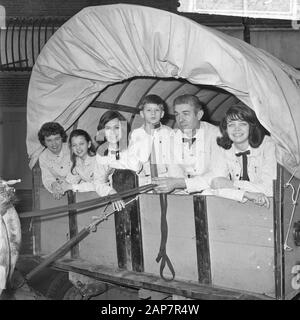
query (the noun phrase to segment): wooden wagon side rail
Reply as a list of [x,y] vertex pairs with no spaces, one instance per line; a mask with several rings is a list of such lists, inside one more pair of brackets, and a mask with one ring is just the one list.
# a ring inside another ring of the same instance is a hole
[[[118,269],[100,265],[93,264],[81,259],[76,259],[62,258],[52,264],[52,268],[78,273],[101,281],[126,287],[132,287],[138,289],[146,289],[165,293],[178,295],[193,299],[206,300],[273,300],[273,298],[260,294],[254,294],[250,292],[233,290],[229,290],[224,288],[202,284],[195,282],[174,280],[170,282],[165,281],[158,276],[142,272],[136,272],[123,269]],[[44,259],[40,257],[35,258],[42,260]]]

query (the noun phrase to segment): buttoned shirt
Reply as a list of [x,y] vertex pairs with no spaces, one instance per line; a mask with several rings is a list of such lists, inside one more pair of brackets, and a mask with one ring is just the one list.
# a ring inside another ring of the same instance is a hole
[[194,136],[195,140],[191,145],[187,142],[185,142],[187,137],[185,133],[178,129],[175,131],[174,140],[174,162],[175,166],[172,166],[169,170],[169,176],[174,177],[185,177],[186,189],[187,193],[195,192],[199,192],[210,187],[210,183],[213,175],[212,168],[213,159],[219,152],[220,147],[216,144],[216,139],[220,134],[219,128],[206,122],[202,121],[200,123],[200,128],[196,130],[196,132]]
[[82,192],[95,191],[94,180],[94,173],[96,162],[96,156],[91,156],[87,155],[86,159],[83,160],[77,157],[76,160],[76,164],[73,170],[68,174],[66,179],[68,183],[72,184],[72,189],[74,192],[79,191],[77,192]]
[[48,191],[52,193],[52,189],[51,184],[56,181],[56,179],[61,177],[65,179],[70,171],[71,165],[72,165],[70,155],[70,151],[67,143],[63,143],[61,152],[57,155],[50,151],[46,148],[39,157],[39,164],[41,169],[42,179],[43,184]]
[[152,130],[151,134],[147,133],[144,126],[133,130],[131,133],[131,135],[128,149],[130,154],[138,160],[142,164],[142,169],[139,173],[139,184],[143,185],[151,182],[150,162],[157,165],[158,177],[164,177],[168,176],[168,167],[170,164],[172,156],[172,148],[171,148],[173,136],[173,130],[169,127],[161,124],[159,128]]
[[[106,196],[113,190],[112,185],[111,177],[115,169],[125,169],[135,171],[139,170],[139,164],[137,160],[133,156],[129,154],[128,150],[124,150],[119,152],[119,159],[117,159],[115,151],[106,144],[97,153],[96,158],[96,162],[94,172],[94,181],[95,191],[101,196]],[[107,155],[103,155],[105,150],[107,150]]]

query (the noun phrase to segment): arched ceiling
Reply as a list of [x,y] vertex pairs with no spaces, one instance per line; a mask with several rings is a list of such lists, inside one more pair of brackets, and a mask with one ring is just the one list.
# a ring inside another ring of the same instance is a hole
[[[87,128],[96,128],[99,117],[99,109],[107,109],[106,105],[124,112],[134,128],[139,122],[137,105],[145,94],[158,93],[169,105],[169,114],[173,113],[171,107],[173,98],[183,93],[195,93],[207,106],[207,114],[205,119],[213,123],[219,120],[226,108],[237,101],[235,97],[223,91],[225,89],[242,101],[255,111],[259,120],[273,136],[277,149],[277,160],[292,172],[299,169],[299,127],[300,111],[299,72],[278,60],[272,56],[241,41],[178,16],[167,12],[139,6],[122,5],[112,6],[87,7],[63,25],[51,38],[44,47],[33,69],[29,86],[27,106],[27,148],[30,159],[30,167],[34,164],[42,150],[37,138],[37,131],[41,124],[52,119],[59,122],[66,128],[71,128],[79,118],[81,123],[91,111]],[[89,107],[92,102],[94,108]]]
[[[141,125],[141,120],[139,116],[137,107],[143,97],[149,94],[154,94],[158,95],[166,102],[167,108],[163,122],[172,127],[176,127],[173,108],[172,109],[173,101],[177,96],[184,94],[192,94],[198,96],[201,101],[206,105],[205,114],[203,119],[217,125],[221,118],[229,107],[233,104],[239,102],[239,99],[230,93],[217,87],[192,84],[183,79],[144,77],[138,77],[115,84],[111,85],[102,91],[94,102],[90,106],[85,113],[95,112],[94,118],[98,120],[104,111],[113,108],[122,112],[129,121],[133,128]],[[86,123],[86,127],[92,135],[96,129],[96,124],[92,127]],[[84,117],[80,120],[80,127],[84,126]],[[99,109],[93,111],[90,109]]]

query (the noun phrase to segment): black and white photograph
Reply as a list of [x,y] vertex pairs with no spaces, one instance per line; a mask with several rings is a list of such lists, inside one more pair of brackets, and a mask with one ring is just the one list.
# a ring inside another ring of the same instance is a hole
[[[300,300],[300,0],[34,0],[0,0],[0,305],[9,300],[39,300],[42,306],[45,300],[93,300],[91,320],[99,317],[134,318],[141,317],[194,316],[199,319],[203,301],[272,300]],[[75,308],[87,308],[84,302]]]

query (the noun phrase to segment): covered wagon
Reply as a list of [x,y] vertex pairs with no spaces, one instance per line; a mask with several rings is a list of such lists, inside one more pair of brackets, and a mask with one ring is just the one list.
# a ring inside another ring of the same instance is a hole
[[[57,121],[68,131],[77,128],[85,129],[94,138],[99,117],[108,109],[119,110],[134,128],[142,125],[138,110],[139,101],[147,94],[156,94],[162,97],[170,108],[163,121],[171,127],[176,126],[171,106],[174,97],[185,93],[197,95],[207,106],[205,120],[216,125],[228,108],[240,100],[255,111],[260,122],[270,133],[275,142],[278,165],[277,179],[274,183],[274,195],[269,209],[258,207],[251,203],[244,204],[213,196],[168,194],[167,199],[168,238],[166,248],[176,276],[171,282],[168,267],[164,271],[165,277],[161,279],[160,264],[155,261],[161,241],[159,195],[152,193],[142,193],[121,213],[111,216],[86,238],[75,244],[65,256],[52,262],[51,267],[68,272],[75,287],[79,284],[89,288],[98,283],[98,288],[103,288],[103,283],[137,290],[136,297],[165,295],[197,299],[291,299],[297,296],[300,286],[300,212],[297,206],[300,174],[300,108],[300,73],[267,53],[239,40],[175,14],[146,7],[120,4],[85,8],[64,24],[45,45],[33,68],[28,93],[27,116],[27,147],[34,180],[34,209],[46,209],[69,204],[63,213],[32,218],[33,259],[43,260],[92,221],[92,217],[103,213],[104,207],[76,211],[76,204],[97,199],[96,192],[70,194],[57,202],[41,185],[38,158],[43,151],[36,134],[44,122]],[[121,172],[113,177],[115,188],[121,193],[138,187],[136,176],[127,172]],[[65,297],[70,297],[74,288],[66,292]]]

